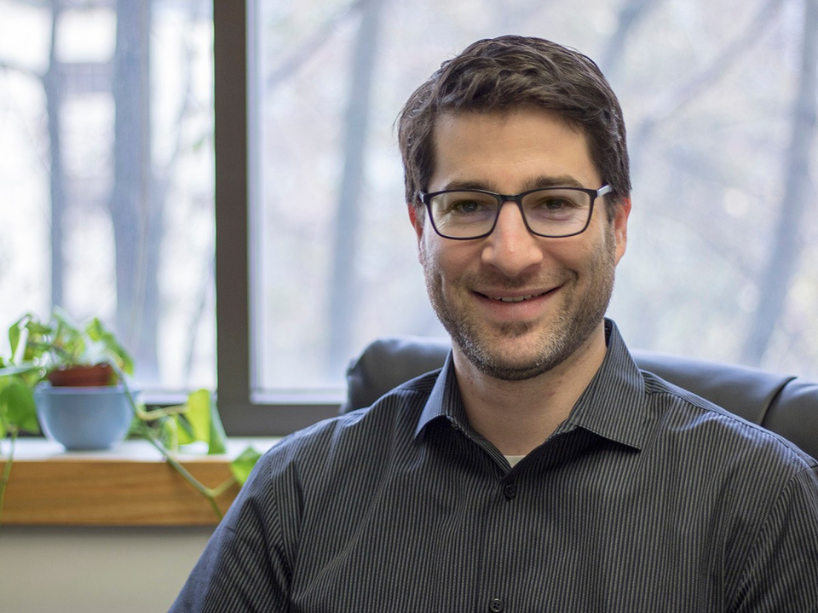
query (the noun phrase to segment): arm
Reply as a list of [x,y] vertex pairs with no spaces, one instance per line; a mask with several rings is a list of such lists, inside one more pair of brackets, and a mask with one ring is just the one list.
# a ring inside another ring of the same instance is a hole
[[812,466],[797,472],[787,484],[770,510],[749,554],[731,610],[744,613],[818,611],[818,467]]
[[172,607],[169,613],[246,612],[256,611],[287,612],[290,579],[291,575],[284,543],[284,528],[280,511],[280,496],[291,496],[290,502],[297,500],[294,490],[287,493],[286,483],[289,479],[279,479],[275,485],[270,479],[270,454],[260,461],[210,540],[206,548]]

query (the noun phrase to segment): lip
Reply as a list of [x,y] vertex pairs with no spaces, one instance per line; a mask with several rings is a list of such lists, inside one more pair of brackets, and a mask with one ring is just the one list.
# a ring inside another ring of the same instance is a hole
[[489,289],[473,292],[490,318],[503,321],[522,321],[536,318],[542,315],[544,310],[559,290],[561,286],[548,289],[496,290]]
[[514,303],[523,302],[531,299],[538,298],[551,292],[555,289],[553,288],[549,290],[542,290],[520,291],[513,292],[503,291],[491,292],[493,291],[477,292],[484,297],[493,300],[509,303]]

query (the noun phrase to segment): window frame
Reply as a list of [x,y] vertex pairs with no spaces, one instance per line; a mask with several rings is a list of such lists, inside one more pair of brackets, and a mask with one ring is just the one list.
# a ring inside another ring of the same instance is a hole
[[252,0],[225,2],[213,1],[214,51],[214,115],[216,263],[216,341],[218,405],[225,430],[229,436],[253,436],[284,435],[338,414],[339,403],[307,396],[303,399],[258,397],[252,393],[254,377],[252,362],[254,350],[251,334],[252,310],[252,275],[250,254],[253,247],[250,226],[252,211],[250,199],[253,192],[254,146],[248,129],[256,115],[253,69],[255,45],[250,25],[255,7]]

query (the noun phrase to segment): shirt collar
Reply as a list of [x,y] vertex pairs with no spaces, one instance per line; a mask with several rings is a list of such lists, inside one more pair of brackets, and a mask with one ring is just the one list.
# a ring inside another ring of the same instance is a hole
[[637,449],[642,449],[650,435],[651,419],[642,374],[630,354],[614,322],[606,318],[605,324],[608,347],[603,363],[591,382],[580,397],[564,425],[568,427],[580,427],[603,437]]
[[[604,438],[638,449],[643,447],[649,435],[650,416],[645,397],[644,382],[638,367],[633,360],[614,322],[606,318],[605,327],[608,346],[606,355],[600,368],[577,402],[567,420],[559,427],[560,431],[582,428]],[[430,422],[447,418],[456,429],[470,431],[454,370],[452,356],[450,352],[432,390],[419,419],[415,434],[419,435]]]
[[451,350],[432,389],[416,427],[415,436],[419,435],[430,422],[440,419],[448,419],[454,427],[464,430],[469,428],[462,399],[456,379]]

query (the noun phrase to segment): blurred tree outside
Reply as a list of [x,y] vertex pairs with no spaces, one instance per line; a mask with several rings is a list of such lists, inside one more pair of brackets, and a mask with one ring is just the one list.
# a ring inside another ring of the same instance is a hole
[[[277,75],[275,89],[264,90],[262,124],[265,136],[260,207],[269,221],[258,229],[268,250],[259,255],[264,338],[267,381],[326,380],[343,372],[347,359],[377,335],[400,333],[441,335],[441,330],[429,312],[402,200],[399,167],[391,126],[405,97],[444,60],[477,38],[508,33],[534,34],[575,46],[598,60],[621,98],[628,123],[635,189],[631,244],[620,271],[611,312],[632,345],[818,376],[818,323],[807,297],[818,297],[818,286],[808,264],[816,260],[816,206],[812,191],[797,188],[811,177],[814,145],[809,108],[816,96],[810,42],[818,27],[811,0],[762,0],[748,4],[734,1],[719,4],[665,0],[512,1],[384,3],[379,12],[380,32],[367,38],[369,49],[378,49],[365,74],[372,80],[369,111],[357,118],[355,148],[349,147],[349,108],[340,101],[362,100],[365,92],[341,75],[357,75],[363,22],[347,18],[361,15],[366,2],[315,1],[276,4],[258,24],[267,63],[260,73]],[[274,361],[273,353],[302,356],[296,365]],[[355,185],[354,197],[341,197],[337,185]],[[292,68],[283,79],[281,66]]]
[[[21,72],[41,82],[45,103],[41,117],[48,130],[41,148],[49,155],[45,173],[49,180],[49,293],[36,304],[3,304],[0,310],[9,321],[24,310],[49,310],[51,304],[63,306],[79,318],[97,314],[107,317],[136,358],[138,380],[150,386],[160,386],[160,344],[163,309],[160,268],[167,238],[165,231],[166,204],[191,146],[184,124],[191,121],[191,109],[204,101],[192,102],[192,58],[182,53],[185,76],[170,155],[157,158],[155,107],[157,103],[154,46],[169,13],[181,3],[119,0],[54,0],[50,2],[5,1],[0,9],[19,17],[18,27],[48,24],[47,65],[41,73],[24,63],[36,59],[36,49],[27,49],[23,61],[10,61],[0,53],[0,70]],[[177,361],[182,380],[191,376],[197,321],[187,323],[185,349]],[[181,7],[190,23],[208,18],[207,1],[190,0]],[[203,302],[212,282],[212,265],[204,265],[199,272],[194,304]],[[24,120],[14,118],[13,88],[10,83],[3,91],[9,124],[19,129]],[[153,6],[158,6],[163,22],[157,25]],[[194,34],[182,42],[189,51]],[[205,194],[213,189],[204,182]],[[35,209],[26,212],[33,220]],[[212,374],[203,377],[214,383]]]

